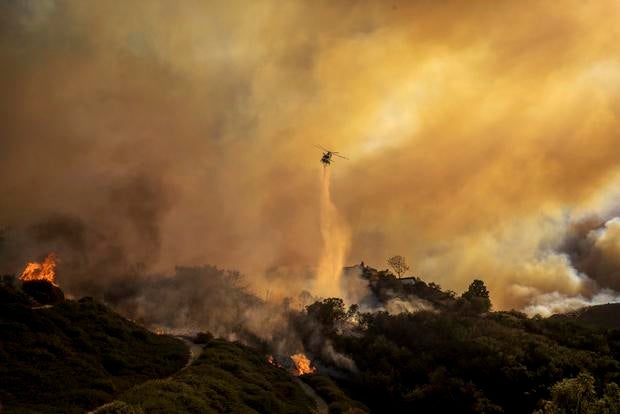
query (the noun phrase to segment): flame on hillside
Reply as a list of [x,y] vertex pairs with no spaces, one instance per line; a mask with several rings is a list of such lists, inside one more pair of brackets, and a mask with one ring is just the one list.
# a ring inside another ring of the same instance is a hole
[[56,273],[55,271],[57,260],[55,253],[49,253],[42,263],[36,262],[29,262],[22,272],[19,278],[22,281],[26,281],[45,280],[51,283],[55,286],[59,286],[55,282],[55,277]]
[[316,367],[311,366],[311,362],[303,353],[300,353],[289,356],[293,362],[295,366],[295,375],[300,376],[306,374],[311,374],[316,372]]

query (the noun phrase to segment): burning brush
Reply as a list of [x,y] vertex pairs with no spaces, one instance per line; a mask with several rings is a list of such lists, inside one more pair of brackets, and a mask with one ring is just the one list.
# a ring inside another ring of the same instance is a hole
[[19,279],[22,283],[21,287],[24,292],[33,299],[35,305],[49,306],[61,303],[65,299],[64,294],[55,282],[57,258],[54,253],[50,253],[41,263],[35,262],[29,262],[20,275]]
[[300,353],[289,356],[293,362],[295,366],[295,375],[299,376],[307,374],[311,374],[316,372],[316,367],[313,367],[310,360],[303,353]]
[[311,361],[304,353],[298,353],[290,356],[280,355],[279,357],[275,357],[272,355],[267,355],[266,358],[267,362],[272,365],[279,368],[284,369],[296,376],[315,373],[317,368],[313,366]]
[[34,262],[29,262],[24,269],[19,277],[22,282],[36,281],[43,280],[49,282],[55,286],[59,286],[55,283],[57,256],[53,253],[49,253],[42,263]]

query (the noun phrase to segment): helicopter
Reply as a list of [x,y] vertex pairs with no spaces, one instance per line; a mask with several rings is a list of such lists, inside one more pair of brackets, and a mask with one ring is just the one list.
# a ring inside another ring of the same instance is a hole
[[336,156],[348,160],[348,158],[339,154],[339,152],[329,150],[319,145],[315,145],[315,146],[323,151],[323,155],[320,161],[326,166],[330,165],[332,161],[332,156]]

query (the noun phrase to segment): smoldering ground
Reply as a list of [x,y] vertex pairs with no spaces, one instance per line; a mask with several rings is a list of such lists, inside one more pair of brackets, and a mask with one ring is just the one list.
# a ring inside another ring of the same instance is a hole
[[[308,286],[306,267],[318,266],[324,242],[320,230],[317,142],[351,157],[333,168],[332,199],[350,230],[348,263],[363,261],[379,267],[396,251],[408,257],[416,275],[461,292],[475,276],[488,282],[496,309],[525,307],[547,294],[589,298],[601,288],[617,288],[615,264],[578,260],[562,249],[566,232],[585,215],[598,214],[608,222],[617,199],[619,153],[616,149],[620,106],[620,52],[616,39],[620,6],[612,0],[588,4],[572,0],[562,8],[538,2],[511,1],[490,5],[484,1],[436,3],[411,1],[381,2],[220,2],[144,2],[47,0],[13,0],[0,3],[1,124],[0,157],[0,224],[8,229],[1,271],[18,272],[21,260],[36,258],[55,246],[64,265],[61,282],[77,296],[117,282],[133,272],[173,275],[175,266],[211,264],[242,271],[254,292],[269,290],[281,296]],[[73,227],[66,236],[43,237],[51,222]],[[267,269],[291,269],[290,277],[271,279],[264,275]],[[616,248],[604,238],[595,248],[601,252]]]

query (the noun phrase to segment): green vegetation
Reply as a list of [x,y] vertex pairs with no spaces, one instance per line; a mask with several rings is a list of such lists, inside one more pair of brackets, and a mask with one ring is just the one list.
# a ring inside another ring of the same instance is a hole
[[364,414],[370,412],[366,406],[359,402],[354,400],[347,396],[329,376],[318,374],[303,375],[301,379],[312,387],[319,396],[325,400],[328,405],[329,411],[332,414]]
[[476,279],[470,285],[467,291],[463,293],[462,298],[463,301],[468,302],[470,310],[476,313],[482,313],[487,312],[491,310],[491,303],[488,291],[483,281]]
[[[5,413],[82,413],[108,401],[135,384],[154,378],[166,377],[180,369],[188,359],[187,347],[179,340],[169,337],[155,335],[123,318],[106,307],[87,297],[78,301],[64,301],[53,307],[32,309],[31,300],[25,293],[10,285],[0,285],[0,402]],[[37,285],[37,292],[46,291]]]
[[208,340],[201,356],[188,368],[168,379],[149,381],[124,393],[114,405],[98,411],[98,414],[155,412],[160,413],[282,413],[311,413],[315,404],[301,389],[287,372],[268,363],[264,355],[249,347],[219,339]]
[[588,373],[582,372],[577,377],[563,380],[551,387],[551,392],[552,400],[544,402],[541,410],[536,411],[536,414],[562,414],[566,413],[583,414],[616,414],[620,413],[620,387],[614,383],[607,384],[600,399],[597,396],[594,377]]
[[[594,391],[588,394],[588,407],[606,407],[606,412],[615,413],[620,406],[616,384],[620,384],[620,330],[590,327],[569,320],[530,318],[519,312],[488,312],[491,305],[483,281],[474,281],[466,292],[460,297],[417,279],[400,284],[394,276],[377,272],[369,277],[369,285],[380,302],[396,297],[409,298],[415,290],[417,297],[433,304],[436,310],[392,315],[385,312],[351,314],[337,297],[308,305],[306,313],[299,316],[296,325],[307,348],[313,355],[322,355],[321,347],[315,345],[317,335],[332,343],[335,351],[353,359],[356,371],[332,376],[333,380],[352,398],[362,402],[374,412],[403,413],[407,412],[526,413],[546,407],[554,413],[591,412],[572,410],[565,402],[576,377],[582,373],[592,379],[589,383]],[[337,370],[339,366],[328,359],[321,362]]]
[[[388,272],[362,267],[370,290],[365,302],[386,310],[390,301],[421,301],[426,305],[415,313],[361,312],[358,304],[347,307],[341,298],[329,298],[311,304],[303,311],[286,310],[287,321],[276,338],[300,341],[319,369],[317,373],[301,377],[326,402],[332,414],[435,412],[483,413],[589,414],[596,413],[620,414],[620,329],[613,323],[616,306],[595,307],[562,317],[530,318],[519,312],[491,312],[490,294],[483,281],[475,279],[461,296],[418,278],[397,278]],[[265,354],[274,345],[247,334],[238,336],[257,345],[262,351],[201,333],[193,341],[203,347],[203,352],[191,366],[181,370],[188,357],[186,345],[174,338],[153,334],[123,318],[93,300],[66,301],[48,286],[33,284],[26,292],[12,283],[0,284],[0,401],[6,413],[76,413],[99,407],[97,414],[198,413],[313,413],[317,404],[288,372],[267,362]],[[33,308],[33,295],[59,303],[51,307]],[[260,301],[252,299],[253,306],[262,306]]]

